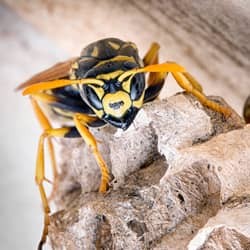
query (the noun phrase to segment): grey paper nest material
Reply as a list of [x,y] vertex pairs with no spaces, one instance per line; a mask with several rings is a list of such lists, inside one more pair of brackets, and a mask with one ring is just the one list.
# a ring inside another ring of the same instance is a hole
[[[110,168],[114,178],[111,190],[105,195],[97,194],[100,178],[99,170],[89,150],[81,140],[60,140],[60,166],[62,170],[60,188],[56,198],[57,205],[63,210],[53,215],[49,231],[49,235],[53,249],[213,249],[248,249],[250,240],[250,221],[249,217],[250,201],[250,126],[245,126],[240,117],[235,113],[227,120],[221,115],[202,107],[199,102],[189,95],[180,94],[170,98],[166,101],[156,101],[146,106],[139,114],[133,126],[125,132],[120,132],[108,127],[98,131],[93,131],[100,142],[100,148],[104,157]],[[77,191],[76,187],[81,187],[82,192]],[[221,99],[215,98],[220,103]],[[230,240],[235,242],[230,244]]]

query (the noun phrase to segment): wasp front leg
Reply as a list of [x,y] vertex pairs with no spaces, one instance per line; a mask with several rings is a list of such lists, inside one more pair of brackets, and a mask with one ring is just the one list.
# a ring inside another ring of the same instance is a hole
[[74,118],[75,125],[84,140],[89,147],[91,148],[96,160],[100,168],[101,174],[101,181],[99,189],[99,192],[105,193],[107,191],[110,179],[109,172],[108,168],[99,151],[97,146],[97,142],[94,137],[89,130],[87,126],[90,121],[91,117],[83,114],[76,114],[75,113]]

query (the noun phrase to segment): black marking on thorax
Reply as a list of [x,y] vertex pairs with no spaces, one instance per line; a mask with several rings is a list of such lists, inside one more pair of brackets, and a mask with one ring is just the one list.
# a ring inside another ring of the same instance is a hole
[[[127,42],[114,38],[106,38],[108,39],[103,39],[93,43],[84,48],[77,62],[78,64],[76,69],[73,69],[72,75],[77,79],[81,79],[89,77],[95,77],[99,75],[99,74],[103,74],[108,73],[120,69],[125,71],[133,68],[140,67],[141,63],[138,53],[138,51],[134,44]],[[108,61],[118,56],[125,56],[130,57],[134,59],[134,63],[129,61]],[[108,62],[103,63],[99,66],[96,64],[106,61]]]

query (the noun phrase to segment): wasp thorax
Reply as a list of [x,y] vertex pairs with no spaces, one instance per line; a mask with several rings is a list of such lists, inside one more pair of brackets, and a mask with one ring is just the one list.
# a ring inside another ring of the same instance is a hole
[[114,93],[109,93],[104,96],[102,101],[103,105],[103,108],[105,113],[114,117],[119,118],[123,116],[131,106],[132,104],[130,97],[127,92],[122,91],[118,91]]

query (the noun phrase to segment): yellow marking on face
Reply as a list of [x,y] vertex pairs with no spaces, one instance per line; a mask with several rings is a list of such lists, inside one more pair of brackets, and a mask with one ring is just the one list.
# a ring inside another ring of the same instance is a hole
[[108,43],[113,49],[118,50],[120,47],[120,45],[114,42],[109,41]]
[[104,89],[99,87],[94,87],[96,86],[89,85],[89,87],[91,87],[95,92],[100,100],[101,100],[104,95]]
[[129,93],[130,93],[131,80],[132,78],[131,76],[128,80],[124,81],[123,80],[122,86],[125,91]]
[[99,66],[107,63],[108,62],[123,61],[134,62],[136,63],[134,58],[131,56],[132,57],[128,56],[124,56],[118,55],[120,56],[117,56],[111,59],[105,60],[102,61],[97,64],[94,68],[100,67]]
[[91,54],[92,57],[98,57],[99,51],[97,46],[94,46],[94,48]]
[[133,106],[139,108],[140,109],[142,107],[144,98],[145,91],[144,91],[140,98],[138,100],[134,101],[133,102]]
[[109,93],[105,95],[102,102],[103,102],[103,105],[105,113],[113,116],[118,118],[122,117],[131,106],[131,101],[130,97],[126,92],[122,91],[118,91],[114,93]]
[[122,70],[118,70],[116,71],[104,74],[101,74],[96,77],[98,79],[106,80],[110,80],[116,78],[123,73],[125,72]]
[[136,69],[132,69],[134,70],[129,70],[124,72],[120,77],[119,75],[118,81],[123,82],[124,79],[130,76],[131,79],[136,73]]
[[99,86],[103,86],[104,84],[104,82],[98,79],[94,78],[87,78],[83,79],[79,79],[79,83],[77,84],[83,84],[81,83],[86,84],[94,84]]

